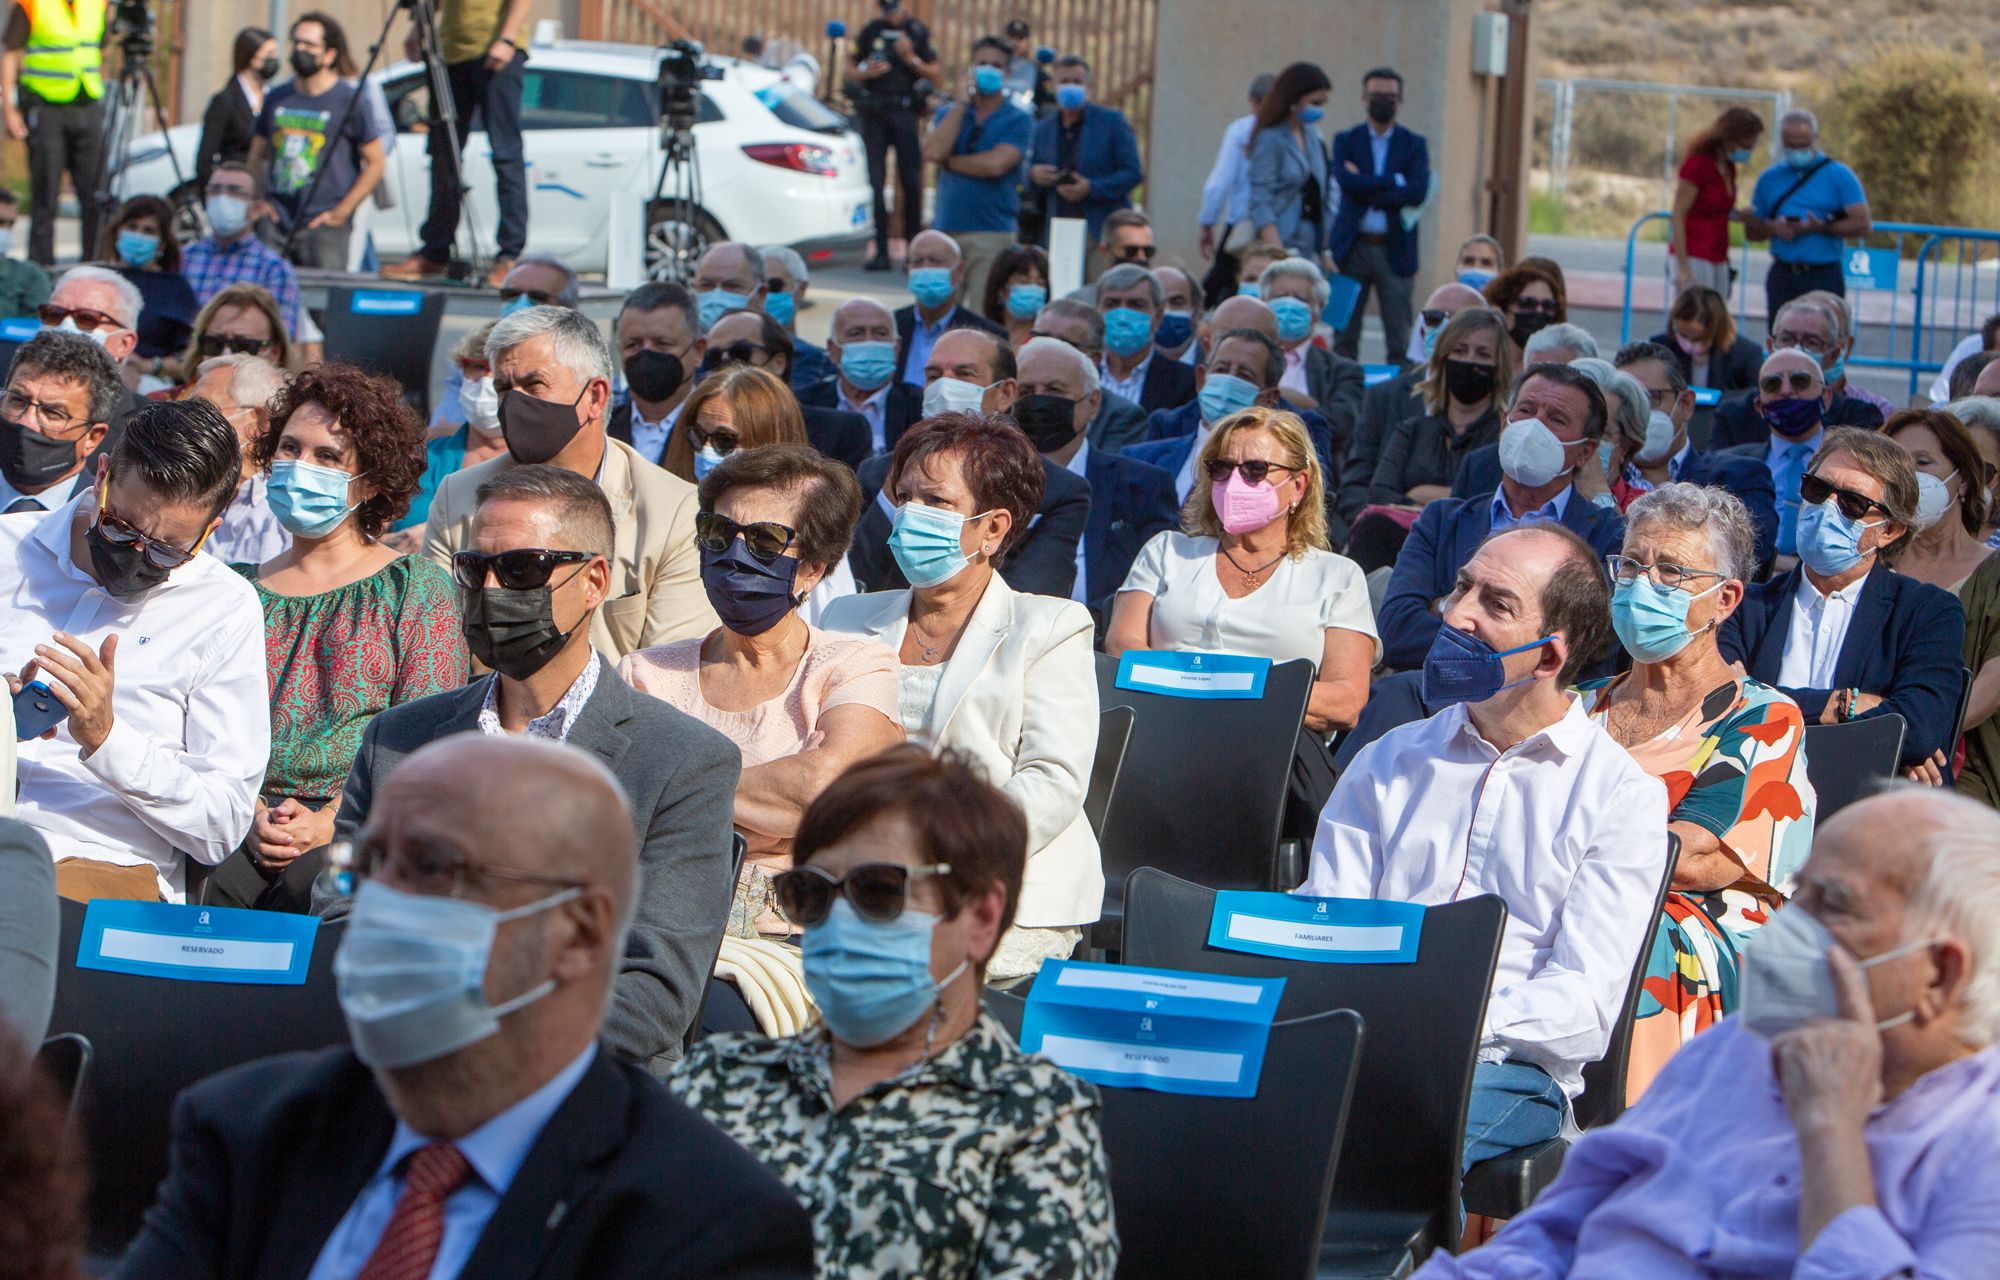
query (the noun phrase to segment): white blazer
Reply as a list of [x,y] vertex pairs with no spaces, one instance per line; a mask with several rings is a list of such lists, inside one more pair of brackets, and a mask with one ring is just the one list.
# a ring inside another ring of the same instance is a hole
[[[1090,614],[1075,601],[1013,591],[996,573],[977,604],[941,676],[934,701],[917,735],[934,751],[952,747],[1023,808],[1027,819],[1029,852],[1016,923],[1029,927],[1070,927],[1094,922],[1101,914],[1105,882],[1098,845],[1082,807],[1095,757],[1099,713]],[[899,650],[908,624],[912,593],[908,589],[848,596],[828,604],[820,625],[825,629],[873,637]]]

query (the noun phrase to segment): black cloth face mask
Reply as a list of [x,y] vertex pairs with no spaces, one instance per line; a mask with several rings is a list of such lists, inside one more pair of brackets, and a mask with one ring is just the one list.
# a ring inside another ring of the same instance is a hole
[[142,544],[119,546],[104,538],[100,524],[93,524],[86,532],[85,539],[89,554],[91,575],[108,594],[123,601],[136,599],[164,583],[173,570],[150,563]]
[[1524,312],[1516,315],[1509,332],[1511,337],[1517,345],[1525,346],[1529,339],[1553,322],[1553,317],[1543,312]]
[[0,417],[0,472],[15,489],[24,492],[31,490],[40,491],[76,469],[78,463],[76,441],[57,440]]
[[1463,405],[1474,405],[1491,397],[1494,388],[1496,372],[1495,366],[1448,358],[1445,364],[1445,386],[1452,399]]
[[680,357],[671,353],[657,350],[641,350],[624,360],[623,369],[628,385],[635,396],[650,402],[660,402],[669,399],[678,391],[685,380],[685,365]]
[[1077,400],[1049,394],[1037,394],[1018,397],[1011,411],[1016,423],[1038,452],[1047,453],[1064,447],[1077,437],[1074,421]]
[[516,389],[509,389],[500,400],[498,418],[508,451],[517,463],[528,465],[546,463],[556,456],[575,438],[582,426],[575,409],[588,389],[587,382],[574,401],[566,403],[541,399]]
[[[545,666],[565,647],[571,635],[588,621],[589,613],[567,632],[558,628],[553,615],[552,585],[522,590],[490,585],[476,590],[458,589],[463,632],[471,655],[482,664],[511,679],[526,680]],[[572,572],[572,578],[589,566],[585,565]]]

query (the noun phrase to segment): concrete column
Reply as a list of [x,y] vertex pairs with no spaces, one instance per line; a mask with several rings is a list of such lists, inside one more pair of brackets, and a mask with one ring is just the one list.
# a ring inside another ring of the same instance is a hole
[[1233,0],[1159,0],[1149,168],[1143,196],[1159,240],[1167,252],[1195,263],[1201,190],[1228,122],[1247,112],[1247,89],[1254,76],[1303,60],[1319,64],[1334,84],[1322,130],[1326,137],[1363,119],[1362,77],[1369,68],[1387,64],[1401,73],[1406,83],[1399,122],[1426,136],[1439,196],[1421,225],[1417,301],[1450,274],[1449,257],[1465,236],[1488,229],[1488,180],[1498,125],[1498,83],[1471,73],[1474,15],[1493,7],[1487,0]]

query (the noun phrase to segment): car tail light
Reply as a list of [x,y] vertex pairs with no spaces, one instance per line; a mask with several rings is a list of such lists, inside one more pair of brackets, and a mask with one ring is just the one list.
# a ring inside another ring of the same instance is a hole
[[776,167],[821,176],[838,177],[839,171],[835,166],[833,153],[829,148],[803,143],[746,144],[741,150],[752,159]]

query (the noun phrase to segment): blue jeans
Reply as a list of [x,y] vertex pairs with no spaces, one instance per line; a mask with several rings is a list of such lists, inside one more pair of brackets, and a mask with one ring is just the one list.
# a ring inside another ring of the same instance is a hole
[[1558,1136],[1565,1107],[1565,1094],[1548,1073],[1532,1064],[1512,1062],[1477,1064],[1468,1107],[1462,1166],[1467,1170],[1481,1161]]

